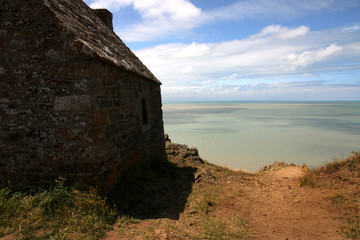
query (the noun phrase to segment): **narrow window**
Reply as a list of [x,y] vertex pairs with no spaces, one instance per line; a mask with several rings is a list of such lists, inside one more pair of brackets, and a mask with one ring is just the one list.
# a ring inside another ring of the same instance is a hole
[[145,125],[149,123],[147,108],[147,106],[146,99],[141,99],[142,111],[142,115],[143,125]]

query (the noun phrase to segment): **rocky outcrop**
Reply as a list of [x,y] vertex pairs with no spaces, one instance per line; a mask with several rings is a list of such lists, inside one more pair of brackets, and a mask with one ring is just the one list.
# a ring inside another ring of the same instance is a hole
[[170,160],[178,162],[185,162],[189,161],[197,163],[204,163],[204,161],[199,155],[198,149],[194,147],[188,147],[187,145],[183,144],[172,143],[168,135],[169,134],[165,134],[165,147],[167,158]]
[[[295,167],[296,165],[291,163],[289,164],[288,164],[284,162],[279,162],[275,161],[272,165],[265,166],[261,168],[260,168],[258,172],[262,173],[276,171],[290,166]],[[308,169],[306,165],[302,165],[301,167],[305,170]]]

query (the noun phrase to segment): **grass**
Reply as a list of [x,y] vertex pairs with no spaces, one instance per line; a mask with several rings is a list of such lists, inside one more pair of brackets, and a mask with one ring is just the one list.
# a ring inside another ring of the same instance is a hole
[[119,216],[116,222],[116,223],[119,228],[123,228],[131,224],[135,224],[140,222],[140,220],[127,215],[122,215],[124,216]]
[[40,190],[35,193],[23,193],[14,191],[9,187],[0,189],[0,237],[8,236],[14,239],[63,239],[90,239],[98,239],[111,229],[114,223],[118,227],[123,229],[132,224],[139,223],[141,219],[154,218],[176,218],[183,209],[191,189],[194,178],[193,174],[195,169],[188,167],[179,168],[175,165],[165,160],[155,160],[150,163],[139,163],[129,168],[124,174],[122,179],[114,190],[106,196],[99,196],[95,190],[83,191],[67,188],[64,184],[65,179],[57,180],[56,186],[47,190]]
[[76,190],[70,190],[63,186],[63,180],[60,180],[55,187],[49,190],[41,190],[34,194],[26,194],[12,191],[11,188],[4,188],[0,190],[0,238],[11,234],[17,239],[89,239],[97,239],[105,233],[110,228],[110,224],[115,220],[116,214],[106,204],[105,200],[98,196],[94,190],[86,192],[80,192]]
[[193,223],[197,226],[196,234],[193,235],[191,239],[196,240],[204,239],[213,240],[227,240],[244,239],[249,234],[244,221],[240,217],[235,215],[223,217],[213,214],[216,208],[219,203],[219,196],[211,191],[200,191],[193,194],[189,200],[191,210],[189,215],[196,214],[197,216],[192,218],[188,218],[195,222]]
[[347,159],[341,160],[336,159],[332,162],[325,164],[323,167],[309,171],[305,176],[300,179],[300,186],[329,188],[334,190],[334,194],[330,198],[335,207],[342,210],[344,213],[343,220],[344,218],[344,224],[342,230],[348,238],[356,239],[360,239],[360,183],[359,185],[360,177],[360,152],[353,152]]
[[357,215],[349,218],[343,227],[343,229],[345,233],[348,238],[356,239],[360,239],[360,219],[359,215]]
[[342,228],[343,232],[345,233],[348,238],[356,239],[360,239],[360,192],[356,193],[348,193],[338,192],[340,193],[336,193],[330,198],[335,205],[336,208],[341,209],[346,213],[344,226]]
[[201,213],[206,214],[212,211],[216,206],[219,202],[218,194],[208,190],[209,191],[197,191],[192,194],[189,199],[189,207],[193,213],[195,211]]
[[230,240],[245,239],[249,235],[246,226],[244,222],[241,218],[235,216],[225,219],[213,216],[214,217],[207,216],[202,220],[200,234],[193,237],[193,240],[199,240],[203,239],[212,240]]

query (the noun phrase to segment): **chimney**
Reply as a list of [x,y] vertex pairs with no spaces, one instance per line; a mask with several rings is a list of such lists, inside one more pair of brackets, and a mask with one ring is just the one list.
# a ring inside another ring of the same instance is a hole
[[93,10],[98,17],[112,30],[113,30],[113,14],[109,11],[106,9],[93,9]]

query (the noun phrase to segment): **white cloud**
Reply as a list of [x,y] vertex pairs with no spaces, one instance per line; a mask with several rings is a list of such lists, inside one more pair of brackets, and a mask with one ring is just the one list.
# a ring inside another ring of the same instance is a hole
[[201,10],[193,5],[192,3],[187,0],[94,0],[90,5],[91,8],[106,8],[118,10],[126,7],[133,6],[134,10],[139,12],[143,18],[148,19],[153,19],[166,18],[178,21],[186,20],[190,18],[198,17],[201,12]]
[[360,51],[360,41],[356,41],[358,42],[354,42],[346,45],[346,50],[348,51],[349,55],[359,56],[358,55],[358,54]]
[[292,53],[280,58],[280,61],[284,63],[282,65],[284,69],[284,70],[293,71],[297,69],[299,67],[305,67],[310,65],[316,62],[322,61],[341,51],[343,48],[339,46],[336,44],[331,44],[331,45],[325,48],[321,48],[314,51],[305,51],[301,53],[297,54],[296,53]]
[[357,24],[352,26],[346,27],[342,30],[345,32],[352,32],[360,30],[360,24]]
[[313,77],[314,75],[315,74],[305,73],[303,74],[298,77],[303,78]]
[[[359,69],[360,49],[359,37],[357,32],[344,32],[340,29],[333,29],[321,31],[310,31],[308,27],[304,26],[292,28],[287,28],[280,26],[270,26],[265,28],[258,33],[241,40],[236,40],[217,43],[167,44],[136,51],[135,53],[163,83],[162,89],[165,99],[183,98],[210,98],[214,97],[223,98],[233,98],[237,96],[245,97],[266,96],[281,94],[291,99],[291,92],[300,97],[302,90],[320,96],[326,97],[324,93],[319,93],[321,88],[328,89],[328,93],[336,97],[335,85],[312,81],[323,74],[344,72]],[[360,87],[343,85],[350,88],[348,97],[355,99],[356,93],[360,94]],[[290,79],[298,79],[291,83],[279,82],[279,79]],[[286,38],[278,36],[291,36]],[[305,81],[311,80],[311,84]]]
[[230,76],[229,75],[229,79],[237,79],[238,75],[239,74],[235,73]]
[[212,81],[206,84],[195,86],[169,87],[163,87],[163,92],[164,98],[177,101],[210,100],[214,101],[219,100],[279,100],[279,96],[281,96],[281,100],[296,101],[305,99],[309,101],[344,100],[351,100],[358,99],[360,92],[360,84],[329,84],[324,81],[316,81],[272,82],[257,82],[249,84],[237,84],[233,85],[223,84]]
[[201,14],[201,10],[193,5],[192,3],[187,0],[133,0],[134,9],[139,11],[144,18],[153,19],[160,19],[165,18],[170,19],[174,21],[187,21],[194,18],[199,16]]
[[209,45],[207,44],[199,44],[195,42],[191,43],[193,44],[187,45],[185,46],[180,49],[179,50],[174,56],[176,58],[177,58],[198,57],[203,56],[209,53],[210,51]]
[[221,8],[206,12],[204,12],[203,16],[206,21],[231,20],[238,19],[244,19],[248,18],[255,19],[277,18],[281,19],[285,18],[302,16],[311,13],[317,13],[321,11],[337,11],[357,5],[356,0],[304,0],[300,1],[290,0],[242,0]]
[[[336,43],[339,39],[337,34],[331,34],[327,31],[319,32],[311,32],[308,27],[304,26],[293,28],[272,25],[263,29],[259,33],[242,40],[237,40],[217,43],[167,44],[141,50],[135,52],[136,54],[160,80],[171,86],[176,85],[186,85],[192,82],[216,79],[240,79],[246,76],[263,76],[268,77],[272,76],[312,74],[321,71],[325,68],[328,72],[332,68],[338,70],[343,62],[339,60],[339,64],[329,63],[329,61],[335,61],[346,54],[356,57],[360,57],[360,51],[350,51],[350,49],[357,49],[359,46],[358,42],[343,43],[344,47],[340,43]],[[179,74],[188,73],[187,78],[179,80]]]
[[184,74],[188,73],[192,73],[194,70],[192,66],[188,66],[184,68],[184,69],[180,72]]
[[[288,17],[292,18],[305,15],[311,13],[316,13],[320,11],[336,11],[356,4],[356,0],[305,0],[301,1],[287,0],[242,0],[221,8],[205,11],[196,6],[190,0],[86,0],[92,8],[106,8],[117,11],[122,8],[131,7],[141,15],[141,20],[131,25],[124,26],[117,32],[120,37],[127,42],[141,42],[162,39],[197,27],[206,24],[216,21],[229,21],[240,20],[249,18],[266,19],[270,17],[280,19]],[[278,38],[287,39],[306,34],[308,29],[303,26],[290,32],[285,29],[280,29],[275,25],[263,30],[266,32],[260,34],[277,34]]]
[[283,27],[279,25],[270,25],[262,30],[258,35],[252,36],[256,38],[261,37],[265,37],[272,36],[277,38],[287,40],[285,39],[290,39],[302,36],[304,36],[310,31],[309,27],[305,26],[301,26],[297,28],[292,29],[286,28],[288,27]]
[[129,6],[132,2],[132,0],[95,0],[97,1],[92,1],[92,4],[91,2],[90,7],[95,9],[102,8],[113,9],[117,10],[121,8]]
[[195,26],[196,20],[202,13],[201,9],[197,7],[188,0],[94,0],[89,6],[93,8],[105,8],[119,10],[120,8],[131,7],[141,15],[141,21],[132,25],[126,27],[118,32],[118,35],[122,37],[122,39],[129,42],[138,41],[148,41],[184,30],[193,28]]

